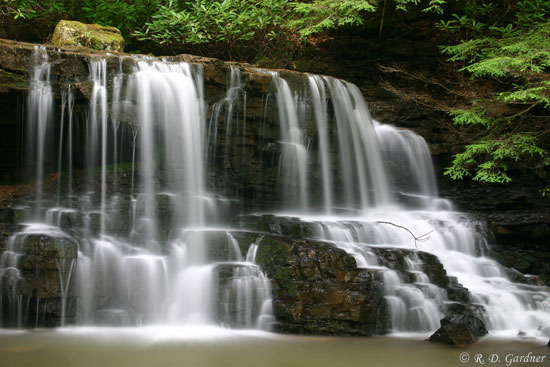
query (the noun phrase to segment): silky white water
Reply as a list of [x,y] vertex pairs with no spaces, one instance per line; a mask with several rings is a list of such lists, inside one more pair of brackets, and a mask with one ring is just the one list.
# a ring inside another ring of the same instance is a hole
[[[491,330],[533,330],[550,323],[550,293],[547,287],[513,282],[509,277],[512,272],[486,256],[488,232],[464,214],[454,212],[450,202],[439,197],[429,150],[424,139],[410,131],[381,124],[371,119],[360,93],[355,86],[332,78],[309,77],[309,92],[316,122],[319,145],[322,196],[325,207],[319,214],[346,210],[351,214],[343,216],[320,216],[313,213],[305,216],[299,212],[286,210],[284,215],[297,216],[319,228],[315,238],[330,241],[354,256],[359,267],[375,269],[381,272],[393,331],[431,331],[436,329],[451,302],[445,290],[434,285],[422,271],[414,254],[417,249],[436,255],[449,275],[470,291],[470,302],[474,305],[482,305],[485,312],[479,314]],[[372,248],[408,249],[412,252],[407,259],[408,267],[406,272],[415,276],[412,282],[404,281],[399,272],[379,264]],[[327,166],[333,150],[327,141],[325,122],[328,102],[332,105],[337,132],[339,166],[330,172]],[[341,190],[332,181],[340,182],[345,190]],[[315,182],[306,182],[305,187],[314,187]],[[330,102],[324,92],[326,87],[331,96]],[[335,203],[335,207],[328,207],[326,203]],[[277,85],[279,89],[285,90],[285,85]]]
[[[455,286],[468,288],[469,299],[459,301],[475,308],[492,331],[531,330],[550,323],[550,290],[527,282],[512,282],[512,272],[486,256],[488,234],[483,225],[454,210],[451,202],[438,197],[437,185],[428,147],[423,138],[411,132],[374,121],[357,86],[330,77],[308,76],[299,84],[270,71],[270,90],[262,98],[262,122],[247,117],[247,94],[240,69],[229,67],[226,95],[208,105],[200,65],[143,58],[131,59],[131,71],[122,72],[122,58],[116,72],[109,69],[106,59],[93,59],[89,61],[91,92],[87,110],[76,115],[73,89],[70,83],[62,96],[60,116],[55,116],[56,104],[50,81],[50,64],[43,50],[37,49],[27,105],[28,172],[36,186],[33,202],[20,210],[35,222],[12,236],[0,262],[0,288],[9,290],[1,315],[23,327],[29,301],[18,295],[20,275],[17,259],[25,255],[25,238],[32,232],[77,241],[78,259],[58,262],[63,326],[68,309],[76,308],[71,324],[114,326],[177,325],[187,327],[271,328],[274,321],[270,281],[254,261],[264,233],[246,237],[229,225],[245,206],[240,191],[232,188],[234,171],[224,168],[248,164],[247,147],[252,140],[260,145],[256,160],[275,155],[277,173],[262,171],[264,165],[254,162],[258,175],[273,175],[270,210],[296,216],[314,228],[313,239],[328,241],[353,256],[359,268],[372,269],[383,286],[391,332],[432,332],[456,301],[426,273],[422,253],[434,254]],[[59,175],[55,198],[46,197],[43,178],[52,173]],[[405,266],[399,269],[380,255],[385,251],[401,251]],[[267,143],[263,133],[269,126],[275,118],[278,135]],[[40,303],[37,299],[34,326],[38,326]],[[59,121],[60,132],[53,137],[53,121]],[[84,180],[75,178],[76,169],[85,171]],[[211,179],[224,182],[217,190]]]
[[[36,179],[34,219],[46,223],[41,227],[26,225],[22,232],[13,235],[7,250],[2,255],[0,266],[0,282],[8,281],[14,284],[7,303],[9,310],[1,313],[20,320],[15,325],[33,324],[21,316],[26,310],[17,288],[19,273],[17,259],[27,254],[26,238],[31,234],[74,237],[79,246],[77,263],[58,260],[61,295],[61,325],[65,323],[65,310],[69,284],[75,283],[76,317],[72,322],[77,324],[129,326],[153,324],[188,325],[216,325],[240,328],[271,328],[270,284],[250,255],[246,261],[231,232],[206,227],[217,215],[217,201],[205,190],[205,112],[201,68],[185,63],[170,63],[135,59],[133,71],[126,75],[119,73],[109,78],[106,59],[91,59],[89,65],[92,87],[88,113],[77,123],[87,147],[84,159],[87,190],[78,197],[57,197],[52,204],[43,200],[41,179]],[[39,130],[37,135],[29,135],[27,143],[39,146],[30,155],[40,157],[56,143],[49,138],[55,105],[49,82],[49,63],[42,50],[37,49],[29,102],[28,122],[30,131]],[[56,168],[61,178],[63,164],[71,161],[73,140],[64,141],[74,132],[73,98],[70,88],[62,103],[61,130],[67,125],[68,134],[59,134],[57,167],[47,169],[45,160],[37,160],[34,176],[39,177]],[[132,160],[130,197],[116,192],[121,156],[117,149],[124,144],[124,137],[129,138]],[[233,94],[240,79],[236,73],[227,94]],[[130,133],[119,132],[121,119],[130,125]],[[39,299],[35,318],[41,319]],[[126,231],[117,227],[118,222],[125,223]],[[72,168],[68,183],[73,181]],[[61,191],[60,178],[57,192]]]

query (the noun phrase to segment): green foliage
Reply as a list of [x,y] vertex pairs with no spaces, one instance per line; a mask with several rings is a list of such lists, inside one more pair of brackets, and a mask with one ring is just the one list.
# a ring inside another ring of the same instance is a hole
[[[60,19],[76,20],[87,23],[96,23],[119,28],[126,40],[131,42],[132,38],[179,49],[183,46],[202,45],[218,46],[230,50],[247,43],[256,48],[268,48],[274,40],[285,39],[305,39],[310,36],[345,28],[360,27],[364,25],[366,17],[376,11],[381,2],[377,0],[249,0],[59,0],[1,0],[3,12],[8,12],[17,18],[26,19],[41,19],[53,25]],[[432,0],[423,2],[419,0],[388,0],[388,4],[398,10],[405,10],[412,6],[423,6],[424,11],[441,14],[447,0]]]
[[[386,6],[386,1],[382,2],[374,0],[314,0],[312,1],[294,1],[289,4],[291,11],[286,26],[296,31],[303,38],[318,34],[340,29],[353,27],[358,28],[364,25],[366,16],[375,12],[382,3]],[[427,5],[420,0],[388,0],[387,2],[397,10],[406,11],[411,6],[423,6],[422,11],[438,14],[443,14],[443,9],[447,2],[446,0],[430,0]]]
[[141,0],[137,1],[115,0],[82,0],[82,9],[84,17],[90,22],[108,26],[113,26],[118,28],[127,41],[136,29],[142,29],[145,23],[150,20],[151,16],[164,1],[158,0]]
[[53,15],[63,14],[66,13],[66,1],[60,0],[46,0],[42,1],[36,0],[3,0],[2,3],[3,12],[11,13],[15,19],[32,19],[43,16],[47,13]]
[[508,162],[517,162],[521,160],[546,156],[546,151],[537,146],[537,141],[536,137],[529,133],[518,133],[505,135],[498,138],[480,140],[478,143],[468,145],[463,153],[456,154],[452,166],[445,171],[445,175],[449,176],[453,179],[462,179],[468,176],[473,176],[473,180],[494,183],[499,183],[510,182],[511,178],[506,173],[509,167]]
[[[550,49],[550,0],[523,0],[514,5],[504,6],[501,2],[469,1],[462,14],[453,14],[453,19],[441,23],[441,27],[451,36],[460,39],[457,44],[443,47],[442,52],[450,56],[449,60],[463,65],[460,71],[468,72],[471,77],[499,81],[500,90],[481,101],[471,101],[471,107],[452,110],[450,114],[457,125],[477,125],[486,129],[484,138],[473,144],[467,145],[464,152],[456,155],[452,164],[445,173],[455,180],[470,176],[475,180],[489,182],[510,182],[510,178],[506,173],[511,163],[529,166],[548,166],[545,137],[548,133],[547,127],[529,121],[533,110],[550,109]],[[480,110],[479,105],[488,107]]]
[[287,0],[255,0],[251,1],[239,0],[225,0],[219,1],[197,0],[195,1],[179,2],[169,1],[167,5],[160,6],[157,12],[152,17],[152,21],[147,23],[145,31],[136,31],[135,35],[141,40],[151,40],[160,44],[170,45],[223,43],[230,47],[241,41],[250,41],[256,38],[269,39],[275,37],[274,28],[282,21]]
[[461,9],[460,14],[452,14],[452,19],[448,20],[441,20],[440,27],[452,34],[456,36],[461,40],[468,40],[485,32],[492,26],[495,27],[499,24],[495,20],[494,22],[493,17],[501,15],[497,6],[492,2],[470,0],[465,2],[464,6]]
[[365,13],[374,12],[376,8],[373,1],[363,0],[316,0],[310,3],[298,2],[291,2],[290,6],[295,16],[287,23],[290,28],[297,29],[299,33],[302,37],[307,37],[311,35],[346,26],[355,26],[362,25]]
[[450,61],[465,61],[469,64],[460,70],[470,72],[474,78],[486,76],[499,77],[509,76],[519,77],[529,73],[541,73],[550,65],[550,23],[546,22],[537,25],[526,31],[512,32],[512,27],[508,33],[504,33],[498,38],[490,37],[467,40],[456,45],[444,47],[442,52],[451,56]]
[[398,10],[406,11],[407,9],[407,5],[411,4],[416,5],[420,4],[420,0],[395,0],[395,8]]
[[531,27],[533,23],[542,22],[548,21],[548,15],[550,12],[550,1],[546,0],[524,0],[517,3],[517,9],[515,13],[516,20],[515,21],[516,25],[520,27]]
[[501,101],[508,103],[524,104],[527,105],[534,106],[540,103],[546,108],[550,108],[550,81],[541,81],[536,83],[519,86],[518,85],[516,90],[512,91],[501,92],[498,97]]
[[423,9],[424,12],[431,13],[439,14],[440,15],[444,13],[444,7],[446,4],[446,0],[430,0],[430,1],[427,7]]
[[53,27],[60,19],[76,20],[86,23],[95,23],[108,26],[114,26],[120,29],[124,37],[128,40],[134,30],[143,28],[145,23],[156,10],[166,0],[139,0],[135,1],[129,0],[0,0],[0,7],[4,14],[10,14],[16,19],[23,21],[37,21],[41,24],[45,24],[49,27]]
[[484,109],[478,108],[473,108],[471,109],[458,109],[450,111],[449,113],[453,118],[453,122],[457,125],[480,125],[488,127],[492,124],[492,121],[486,117],[486,113]]

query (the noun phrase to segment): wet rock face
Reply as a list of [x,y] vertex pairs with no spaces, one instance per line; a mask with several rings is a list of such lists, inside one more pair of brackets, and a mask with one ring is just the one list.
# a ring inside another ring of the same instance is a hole
[[[550,260],[547,243],[550,236],[550,201],[547,197],[543,197],[539,191],[542,184],[539,177],[532,175],[526,175],[515,178],[511,183],[498,185],[480,184],[472,184],[468,182],[451,182],[447,177],[439,180],[441,195],[452,199],[458,209],[471,213],[481,221],[486,222],[488,229],[493,236],[488,239],[491,246],[491,251],[490,255],[506,266],[525,274],[537,275],[545,285],[550,285],[550,269],[547,265]],[[443,170],[443,166],[438,169]]]
[[406,258],[412,256],[417,256],[422,265],[422,270],[428,277],[432,284],[446,290],[449,301],[453,302],[451,307],[458,307],[469,308],[470,299],[468,290],[458,283],[456,278],[447,276],[447,274],[441,263],[435,255],[420,251],[415,251],[404,249],[394,249],[374,248],[371,250],[375,253],[380,264],[394,270],[400,271],[401,276],[413,284],[416,281],[414,275],[412,275],[406,265]]
[[388,324],[385,307],[385,301],[380,290],[381,284],[376,281],[373,273],[364,269],[357,269],[355,261],[350,255],[330,244],[315,241],[295,240],[283,237],[266,236],[260,241],[256,261],[271,281],[273,298],[273,311],[278,322],[275,326],[275,330],[285,333],[312,334],[365,335],[387,332]]
[[[277,327],[280,332],[321,334],[367,335],[386,332],[388,328],[386,305],[380,293],[380,286],[373,271],[357,269],[353,257],[327,243],[302,239],[312,237],[316,228],[295,218],[284,218],[272,216],[240,217],[238,221],[243,228],[271,233],[261,243],[257,258],[272,282],[275,314],[280,322]],[[270,75],[240,64],[243,87],[247,92],[246,110],[247,124],[228,130],[220,118],[218,139],[226,135],[232,140],[226,153],[222,147],[211,154],[207,181],[212,185],[209,189],[242,200],[239,209],[261,209],[265,203],[272,203],[276,186],[278,159],[280,151],[278,139],[279,126],[274,123],[276,110],[262,113],[265,95],[270,89]],[[114,75],[121,67],[126,74],[134,66],[130,57],[120,58],[106,53],[67,48],[61,51],[48,47],[47,51],[52,63],[52,81],[58,104],[61,90],[65,90],[69,81],[77,91],[75,108],[85,110],[93,85],[88,79],[88,60],[94,57],[104,57],[107,61],[108,75]],[[16,142],[17,120],[13,106],[25,99],[23,91],[28,88],[27,75],[34,45],[0,40],[0,106],[0,113],[6,112],[8,117],[0,120],[0,138]],[[26,285],[25,297],[30,297],[29,310],[44,307],[41,311],[53,325],[61,313],[59,277],[53,268],[58,254],[41,246],[50,239],[34,238],[35,244],[30,246],[26,270],[31,280],[37,271],[44,272]],[[205,94],[207,98],[209,122],[214,114],[213,104],[224,99],[230,65],[221,61],[181,54],[171,60],[193,63],[203,70]],[[448,277],[439,262],[433,255],[418,253],[424,265],[423,270],[434,284],[446,289],[450,300],[457,302],[452,311],[468,309],[461,302],[467,302],[468,291]],[[506,209],[502,204],[511,205],[522,197],[503,194],[496,199],[479,190],[465,191],[450,191],[448,187],[444,196],[458,198],[463,195],[460,208],[476,211],[483,205],[485,212]],[[492,223],[499,243],[507,243],[506,239],[524,238],[534,232],[522,230],[525,217],[507,215],[502,218],[493,217]],[[531,272],[531,264],[535,261],[540,264],[533,271],[548,270],[547,263],[539,254],[544,250],[525,256],[516,256],[515,246],[505,253],[503,262],[523,260],[519,270]],[[409,252],[378,250],[378,256],[387,260],[384,265],[402,272],[406,279],[403,259]],[[130,224],[129,207],[109,219],[107,226],[110,231],[127,233]],[[405,111],[394,109],[394,100],[387,102],[386,116],[374,108],[388,123],[396,122]],[[135,117],[134,104],[124,104],[110,108],[118,108],[123,123],[130,123]],[[171,222],[174,213],[170,203],[164,198],[157,203],[165,224]],[[547,217],[534,224],[546,225],[537,238],[538,242],[548,237]],[[93,214],[89,217],[91,230],[97,233],[99,229],[99,218]],[[66,230],[72,226],[73,217],[65,216],[60,225]],[[45,278],[47,291],[38,296],[32,295],[45,286],[37,280]],[[105,314],[105,320],[124,319],[128,316]],[[5,168],[0,164],[1,173],[13,174],[14,165]],[[535,201],[529,200],[523,210],[532,210]],[[425,116],[419,115],[416,121],[409,121],[411,129]],[[241,117],[244,112],[240,104],[234,108]],[[18,163],[16,158],[4,160],[4,164]],[[433,126],[425,125],[425,130],[430,131],[434,140]],[[44,256],[44,262],[35,257]],[[0,215],[12,215],[11,211]],[[129,182],[125,190],[129,193]],[[0,144],[1,149],[9,146]],[[14,220],[6,217],[5,222]],[[222,106],[220,116],[225,112]]]
[[474,343],[481,337],[488,334],[486,327],[482,320],[472,315],[466,314],[454,314],[441,320],[441,326],[428,340],[432,342],[437,342],[450,345],[463,346]]
[[[360,87],[368,102],[374,116],[384,122],[412,129],[427,138],[434,156],[441,196],[453,200],[459,210],[479,214],[481,220],[487,221],[495,236],[490,244],[495,246],[493,255],[502,263],[524,273],[539,275],[547,285],[550,281],[550,274],[546,265],[549,260],[545,244],[550,232],[550,200],[546,200],[539,194],[540,178],[528,177],[524,180],[519,179],[509,185],[483,185],[452,181],[442,174],[452,157],[457,142],[440,123],[440,117],[433,117],[426,109],[383,91],[378,80],[378,74],[388,79],[388,75],[362,65],[362,67],[309,69],[304,71],[326,73],[353,81]],[[270,75],[250,65],[228,63],[214,59],[180,54],[171,60],[189,62],[202,69],[209,122],[219,114],[217,139],[229,138],[228,149],[221,144],[210,152],[207,174],[208,190],[241,200],[240,208],[261,211],[271,205],[277,205],[278,158],[280,154],[279,127],[276,123],[277,111],[262,111],[266,96],[270,89]],[[19,160],[23,152],[18,146],[21,117],[13,106],[25,104],[25,92],[28,87],[28,74],[35,45],[4,40],[0,40],[0,117],[0,150],[5,158],[0,164],[0,178],[17,183],[21,176]],[[93,84],[88,77],[89,72],[88,63],[92,57],[106,58],[109,76],[115,75],[121,69],[128,74],[133,68],[133,58],[123,55],[122,59],[106,52],[67,47],[60,51],[46,45],[46,51],[52,64],[52,82],[58,105],[68,82],[76,91],[75,110],[86,111]],[[223,115],[227,112],[223,105],[218,111],[213,106],[226,98],[228,72],[233,64],[241,69],[242,87],[246,92],[246,111],[244,111],[244,100],[234,106],[235,117],[246,115],[246,126],[238,124],[239,118],[235,119],[233,128],[224,127]],[[111,110],[117,109],[123,123],[131,123],[135,116],[134,105],[124,102],[118,106],[111,106]],[[407,49],[406,52],[416,52],[418,67],[433,57],[423,51]],[[279,71],[291,83],[300,83],[300,74],[287,71]],[[403,49],[397,46],[384,58],[403,57]],[[360,58],[360,63],[369,63],[373,60]],[[296,227],[296,231],[308,232]],[[108,81],[110,90],[113,81]],[[433,47],[433,52],[437,53],[437,47]],[[272,226],[278,223],[265,223]]]
[[[75,315],[76,309],[75,286],[76,264],[78,249],[76,241],[69,237],[60,237],[55,235],[39,234],[13,235],[9,240],[1,259],[4,270],[0,275],[0,290],[2,297],[2,305],[3,319],[14,324],[4,325],[10,327],[24,326],[28,327],[57,326],[61,324],[61,319],[64,315],[66,320],[71,320]],[[20,316],[12,317],[18,308],[25,311]],[[18,307],[18,303],[23,303],[26,307]]]
[[[189,55],[180,55],[166,58],[170,62],[188,62],[202,74],[207,108],[207,121],[216,120],[218,127],[217,141],[210,142],[218,147],[208,153],[209,162],[207,175],[208,190],[217,192],[228,197],[235,197],[242,201],[241,206],[260,208],[266,207],[276,195],[277,170],[279,154],[279,129],[276,108],[263,112],[266,95],[271,89],[271,75],[250,65],[242,64],[231,64],[220,60]],[[12,183],[19,183],[23,177],[19,162],[24,154],[24,148],[16,144],[22,140],[20,131],[25,120],[16,105],[25,106],[29,84],[29,73],[32,69],[34,52],[36,45],[0,39],[0,125],[0,148],[4,156],[12,158],[0,162],[0,178]],[[51,67],[51,84],[58,109],[62,102],[62,94],[66,92],[69,85],[75,93],[74,118],[88,114],[89,101],[93,88],[93,83],[89,78],[89,60],[101,58],[107,62],[108,90],[113,89],[113,77],[121,71],[128,76],[135,68],[135,59],[140,57],[70,46],[59,49],[45,44],[41,52],[47,54]],[[232,127],[225,126],[227,79],[232,65],[240,67],[242,88],[247,93],[235,107],[235,120]],[[135,105],[127,100],[115,105],[109,105],[110,113],[117,111],[120,122],[131,127],[135,124]],[[303,82],[304,75],[287,71],[280,72],[295,83]],[[229,144],[220,144],[224,138],[229,139]],[[265,173],[258,176],[258,170]],[[242,117],[246,115],[246,124]]]
[[470,304],[470,292],[457,282],[456,278],[448,276],[440,261],[434,255],[413,249],[373,247],[369,248],[376,257],[381,269],[358,269],[354,257],[331,243],[312,239],[318,231],[318,224],[302,221],[298,218],[269,215],[247,215],[238,217],[236,221],[239,226],[269,233],[259,244],[257,261],[272,282],[274,314],[279,322],[276,329],[283,332],[319,334],[366,335],[387,333],[392,328],[389,307],[385,297],[384,278],[384,268],[397,272],[405,285],[414,288],[417,281],[416,274],[407,263],[411,259],[416,259],[421,266],[421,270],[429,279],[430,283],[445,291],[447,298],[445,305],[440,305],[440,311],[444,314],[456,312],[470,312],[482,315],[484,308]]

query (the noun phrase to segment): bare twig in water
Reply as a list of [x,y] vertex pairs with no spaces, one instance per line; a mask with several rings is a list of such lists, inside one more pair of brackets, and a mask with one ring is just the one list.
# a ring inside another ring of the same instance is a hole
[[412,231],[405,227],[391,222],[383,221],[376,221],[376,223],[392,225],[392,226],[403,229],[404,230],[411,234],[411,235],[414,239],[414,243],[416,248],[418,249],[417,242],[425,242],[429,240],[430,239],[429,235],[433,232],[433,230],[419,236],[416,236]]

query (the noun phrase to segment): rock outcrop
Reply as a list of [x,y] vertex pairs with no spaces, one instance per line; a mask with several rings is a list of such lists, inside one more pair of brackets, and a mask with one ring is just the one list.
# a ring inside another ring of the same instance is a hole
[[[54,232],[47,234],[40,231],[35,232],[19,232],[12,235],[2,255],[1,264],[3,271],[0,275],[0,289],[3,312],[12,312],[18,309],[25,311],[20,315],[3,315],[2,319],[14,323],[1,326],[31,327],[54,326],[60,325],[62,319],[70,322],[74,319],[76,308],[76,302],[74,290],[74,270],[76,266],[78,246],[75,240],[63,234]],[[23,303],[26,307],[14,307],[19,303]]]
[[[388,316],[379,278],[374,270],[358,269],[353,257],[330,243],[311,240],[314,228],[298,219],[269,216],[247,216],[236,219],[246,238],[241,252],[245,253],[247,246],[259,238],[257,261],[271,281],[274,298],[274,313],[280,323],[275,327],[282,332],[312,334],[367,335],[388,332]],[[215,114],[223,115],[228,76],[234,64],[213,59],[180,54],[168,60],[187,62],[202,70],[209,120],[218,122],[218,140],[223,136],[231,142],[223,149],[215,149],[209,153],[209,169],[206,175],[211,190],[239,200],[227,204],[226,212],[235,214],[242,210],[260,210],[274,203],[277,177],[279,152],[277,111],[263,111],[265,94],[270,91],[271,74],[252,66],[240,64],[242,88],[247,90],[246,111],[247,123],[230,131]],[[6,145],[0,145],[11,158],[0,162],[1,177],[10,182],[18,181],[23,175],[19,172],[20,146],[21,117],[14,105],[23,104],[35,45],[0,40],[0,95],[5,102],[0,103],[0,139],[6,140]],[[106,60],[108,73],[111,77],[120,72],[129,73],[135,66],[135,58],[143,57],[66,47],[60,50],[47,45],[42,51],[48,55],[52,69],[52,85],[58,105],[69,85],[75,90],[75,111],[85,111],[93,86],[89,78],[88,61],[100,57]],[[58,246],[59,238],[31,238],[23,271],[55,272],[52,263],[73,261],[74,246],[70,239],[62,239],[63,247]],[[435,256],[418,252],[430,281],[445,290],[456,306],[467,302],[468,291],[448,276]],[[47,293],[39,293],[40,284],[30,280],[25,296],[32,297],[31,306],[43,307],[53,325],[61,313],[60,285],[49,284]],[[413,279],[402,264],[412,250],[388,251],[376,248],[377,255],[388,268],[400,272],[405,280]],[[130,208],[121,208],[119,216],[112,217],[107,226],[110,232],[128,232]],[[518,225],[506,217],[492,222],[494,229],[496,223],[509,223],[496,233],[504,243],[514,231],[506,234],[507,228]],[[158,197],[159,217],[170,218],[173,214],[167,197]],[[121,171],[117,185],[122,196],[130,193],[130,175]],[[9,208],[13,200],[9,199],[4,202],[7,211],[0,212],[0,221],[15,223],[15,211]],[[304,75],[288,71],[278,71],[292,84],[304,84]],[[124,323],[131,315],[104,314],[100,317],[107,323]],[[60,227],[70,230],[73,219],[80,222],[83,218],[67,216],[60,219]],[[123,107],[122,123],[129,123],[135,113],[130,105]],[[65,293],[64,313],[71,318],[71,291]],[[91,213],[89,229],[97,234],[100,225],[97,216]],[[74,182],[82,188],[101,184],[86,182],[75,173]],[[397,112],[393,116],[385,109],[386,122],[398,121]],[[244,105],[235,106],[236,114],[244,115]],[[474,337],[456,337],[460,344]],[[169,236],[168,228],[161,227],[162,236]],[[55,191],[55,186],[45,184],[45,190]],[[43,274],[43,278],[53,282],[53,276]],[[45,264],[37,260],[38,255],[44,256]],[[45,306],[44,299],[49,299],[52,306]],[[107,88],[112,89],[113,82],[110,78]],[[244,233],[245,229],[256,233]]]
[[278,320],[275,328],[278,332],[303,334],[371,335],[375,333],[384,333],[388,331],[388,316],[382,292],[383,284],[376,280],[375,272],[357,268],[355,260],[344,251],[326,243],[291,239],[287,237],[266,236],[259,243],[256,261],[262,268],[272,283],[274,317]]
[[298,218],[269,215],[245,215],[238,218],[237,225],[243,228],[253,229],[263,234],[259,243],[256,261],[271,280],[274,298],[273,304],[275,316],[279,322],[276,327],[278,331],[309,334],[367,335],[388,333],[391,329],[391,318],[385,293],[384,274],[387,269],[397,272],[406,285],[416,282],[414,272],[407,266],[407,259],[414,255],[422,265],[422,270],[433,284],[447,292],[449,303],[444,307],[448,313],[469,310],[476,307],[469,304],[469,292],[452,277],[448,277],[437,257],[428,253],[406,249],[384,248],[369,248],[377,257],[379,265],[378,269],[358,269],[355,257],[331,243],[309,239],[315,237],[316,223],[302,221]]
[[62,47],[69,46],[86,47],[99,50],[122,52],[124,47],[124,40],[120,32],[117,28],[98,25],[96,24],[85,24],[77,21],[61,20],[56,27],[52,39],[53,46]]
[[454,314],[441,320],[441,327],[428,339],[429,341],[458,346],[463,346],[475,343],[479,338],[488,334],[488,332],[482,320],[481,320],[475,316],[467,314]]
[[[271,90],[271,75],[266,71],[247,64],[228,63],[216,59],[187,55],[178,55],[165,60],[186,62],[201,70],[204,82],[204,93],[208,109],[207,121],[211,119],[216,112],[223,116],[227,107],[223,103],[227,89],[227,79],[232,66],[238,66],[241,71],[241,87],[246,90],[246,126],[236,126],[227,132],[223,118],[219,118],[219,139],[227,138],[232,142],[227,149],[217,149],[210,152],[210,168],[206,175],[211,190],[241,200],[246,207],[262,208],[272,203],[276,189],[279,127],[276,122],[277,110],[263,111],[265,94]],[[0,177],[4,177],[8,182],[20,182],[24,174],[20,164],[23,153],[18,137],[23,119],[18,109],[12,107],[25,104],[25,93],[29,86],[28,80],[33,61],[33,52],[37,46],[32,44],[5,40],[0,40],[0,93],[5,104],[0,102],[0,112],[4,113],[0,123],[0,139],[7,141],[0,149],[13,158],[0,162]],[[129,73],[135,68],[136,59],[149,57],[142,55],[130,55],[72,47],[57,48],[47,45],[40,50],[48,57],[51,65],[51,84],[57,103],[61,104],[62,95],[70,85],[75,94],[75,111],[86,111],[94,84],[89,78],[89,60],[101,58],[107,62],[108,90],[112,88],[113,78],[118,72]],[[280,74],[292,84],[297,85],[303,84],[306,76],[300,73],[280,70]],[[123,116],[133,116],[132,106],[124,106]],[[235,106],[235,113],[243,116],[244,106]],[[261,167],[263,175],[256,174]],[[216,102],[221,106],[216,109]]]

